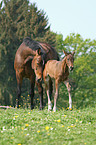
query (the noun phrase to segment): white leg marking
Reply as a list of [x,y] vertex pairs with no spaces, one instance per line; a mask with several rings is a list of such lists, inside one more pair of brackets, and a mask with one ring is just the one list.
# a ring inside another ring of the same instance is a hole
[[71,86],[70,86],[68,81],[66,81],[64,82],[67,88],[69,95],[69,109],[72,109],[72,99],[70,91],[71,91]]
[[52,105],[49,94],[49,90],[47,90],[48,102],[48,111],[52,110]]

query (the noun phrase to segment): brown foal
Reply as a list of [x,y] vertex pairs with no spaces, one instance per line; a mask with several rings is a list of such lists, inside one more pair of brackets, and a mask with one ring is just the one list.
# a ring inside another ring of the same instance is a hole
[[71,90],[71,85],[70,87],[68,78],[69,74],[69,70],[72,71],[74,67],[73,68],[74,56],[74,52],[75,54],[74,50],[72,53],[68,53],[64,51],[63,51],[65,55],[64,59],[61,61],[53,60],[49,60],[45,65],[44,71],[43,72],[43,76],[46,87],[47,94],[48,98],[48,111],[52,109],[51,101],[50,96],[51,98],[49,90],[50,84],[49,86],[51,78],[53,80],[54,80],[55,85],[54,83],[53,87],[54,85],[56,92],[55,90],[54,101],[54,105],[53,110],[55,113],[56,109],[56,101],[58,97],[58,86],[60,82],[64,82],[65,86],[66,85],[69,95],[69,108],[71,111],[72,107],[72,103],[71,92],[70,94]]

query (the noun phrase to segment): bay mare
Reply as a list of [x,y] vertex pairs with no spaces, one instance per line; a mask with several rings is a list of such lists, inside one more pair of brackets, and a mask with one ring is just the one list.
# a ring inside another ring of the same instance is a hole
[[[14,63],[14,67],[16,72],[17,86],[17,96],[16,105],[18,109],[19,107],[19,101],[21,94],[21,90],[22,82],[23,78],[28,78],[30,80],[31,88],[30,92],[31,102],[31,109],[35,108],[34,107],[34,103],[33,101],[34,95],[34,91],[35,81],[38,88],[38,92],[40,97],[40,109],[44,108],[43,107],[43,95],[42,78],[43,70],[45,65],[48,60],[59,60],[59,58],[58,54],[54,48],[48,44],[47,43],[39,42],[32,40],[28,37],[26,37],[23,41],[22,43],[17,50],[15,57]],[[51,81],[50,84],[50,93],[52,89]],[[40,61],[40,57],[41,55],[42,59]],[[34,62],[33,60],[34,58]],[[39,73],[40,72],[42,73]]]

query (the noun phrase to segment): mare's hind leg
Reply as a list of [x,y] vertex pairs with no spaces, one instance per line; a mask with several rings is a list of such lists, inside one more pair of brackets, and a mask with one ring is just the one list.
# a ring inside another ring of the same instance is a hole
[[64,82],[67,88],[69,95],[69,109],[72,110],[72,104],[71,91],[71,87],[68,81],[66,81]]
[[34,109],[34,105],[33,101],[34,97],[34,92],[35,80],[35,75],[32,79],[31,77],[31,88],[30,92],[31,102],[31,109]]
[[22,80],[24,78],[20,77],[20,75],[16,72],[17,85],[17,95],[16,104],[16,108],[19,108],[19,102],[21,94],[21,90]]

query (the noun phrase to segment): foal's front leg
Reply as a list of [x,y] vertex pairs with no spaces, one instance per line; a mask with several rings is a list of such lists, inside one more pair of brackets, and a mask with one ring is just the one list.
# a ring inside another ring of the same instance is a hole
[[45,80],[45,86],[48,99],[48,111],[51,111],[52,109],[52,105],[51,100],[52,90],[51,92],[49,91],[53,88],[50,88],[53,86],[50,85],[50,81],[48,76]]
[[69,109],[72,110],[72,102],[71,91],[71,87],[68,81],[66,81],[64,82],[67,88],[69,95]]
[[58,81],[55,80],[55,88],[56,90],[54,98],[54,104],[53,111],[56,112],[56,103],[58,96]]

